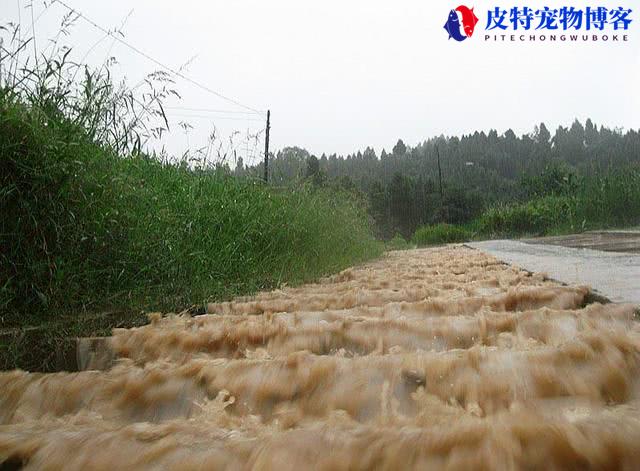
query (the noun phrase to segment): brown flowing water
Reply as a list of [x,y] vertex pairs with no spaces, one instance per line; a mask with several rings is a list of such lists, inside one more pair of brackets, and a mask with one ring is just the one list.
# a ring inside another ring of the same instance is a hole
[[106,371],[42,374],[17,371],[0,373],[0,464],[29,469],[263,469],[267,470],[336,469],[638,469],[640,465],[640,330],[634,318],[634,305],[589,304],[587,287],[569,287],[503,264],[489,256],[462,246],[391,253],[377,261],[300,288],[287,288],[228,303],[210,304],[207,316],[151,316],[151,324],[140,328],[115,330],[107,345],[116,362]]

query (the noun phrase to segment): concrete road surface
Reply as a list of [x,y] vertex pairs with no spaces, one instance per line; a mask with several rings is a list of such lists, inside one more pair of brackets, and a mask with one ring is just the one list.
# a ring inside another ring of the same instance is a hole
[[626,302],[640,305],[640,254],[609,252],[580,248],[534,244],[508,240],[483,241],[466,245],[484,251],[507,263],[516,265],[529,271],[546,273],[550,278],[569,284],[588,285],[613,302]]
[[522,242],[534,244],[555,245],[577,248],[585,248],[602,251],[617,252],[623,252],[627,253],[632,252],[640,254],[640,231],[632,229],[625,230],[610,230],[592,231],[576,234],[557,236],[541,237],[530,239],[521,239]]

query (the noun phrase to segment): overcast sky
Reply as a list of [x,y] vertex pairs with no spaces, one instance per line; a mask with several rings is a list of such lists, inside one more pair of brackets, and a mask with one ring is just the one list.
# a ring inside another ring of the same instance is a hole
[[[509,2],[467,1],[481,18],[474,37],[461,43],[449,40],[443,28],[448,12],[459,4],[426,0],[187,0],[175,1],[153,0],[64,0],[108,29],[118,26],[133,8],[124,28],[127,41],[161,61],[176,68],[194,56],[186,75],[253,108],[272,110],[272,150],[295,144],[317,154],[348,153],[370,146],[389,150],[400,137],[410,146],[438,134],[455,135],[494,128],[501,132],[511,128],[518,134],[531,131],[542,120],[550,127],[589,117],[600,125],[640,128],[640,8],[634,13],[627,43],[539,43],[484,42],[486,11],[494,6],[543,5],[540,0]],[[108,38],[97,45],[86,60],[98,64],[111,54],[120,60],[118,71],[133,82],[158,67]],[[179,80],[183,107],[242,110]],[[67,40],[81,56],[105,35],[80,21]],[[54,35],[64,8],[55,4],[35,23],[40,43]],[[0,0],[0,12],[3,19],[17,18],[18,4],[22,5],[21,21],[30,27],[31,19],[26,0]],[[223,115],[242,119],[216,121],[221,133],[265,127],[261,122],[243,120],[245,115]],[[203,143],[210,126],[210,119],[195,118],[190,121],[196,126],[188,138],[191,146]],[[166,142],[174,153],[186,147],[187,137],[178,130]],[[636,8],[639,0],[600,0],[595,4]],[[545,6],[585,6],[594,2],[549,0]],[[35,0],[36,19],[43,5]],[[185,119],[174,110],[172,120]]]

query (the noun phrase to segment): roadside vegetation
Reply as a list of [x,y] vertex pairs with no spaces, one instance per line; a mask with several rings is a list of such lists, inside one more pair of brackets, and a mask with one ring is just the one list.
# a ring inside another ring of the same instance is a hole
[[[179,160],[145,151],[145,142],[168,127],[161,102],[173,92],[170,77],[157,72],[148,76],[145,90],[132,90],[112,82],[107,64],[97,71],[68,60],[68,50],[61,48],[48,57],[25,59],[28,41],[17,40],[14,33],[12,42],[3,44],[0,60],[0,271],[0,318],[3,329],[55,323],[59,319],[73,319],[73,328],[57,326],[53,335],[92,335],[108,326],[88,320],[96,313],[115,312],[123,313],[106,324],[113,326],[139,322],[140,311],[178,311],[210,301],[315,279],[381,254],[383,244],[375,240],[364,200],[348,190],[303,184],[273,187],[253,179],[230,175],[228,167],[192,158]],[[31,347],[21,331],[18,339],[0,332],[0,352],[4,368],[21,365],[20,352]]]
[[[488,208],[478,217],[467,223],[456,225],[438,224],[419,227],[416,231],[413,240],[419,246],[474,240],[569,234],[593,230],[622,228],[636,226],[640,223],[640,168],[632,165],[622,169],[609,171],[602,175],[595,175],[579,178],[570,173],[562,175],[557,169],[547,169],[542,175],[530,178],[527,183],[536,189],[531,200],[509,204],[496,204]],[[560,177],[558,179],[548,177],[550,173]]]
[[418,246],[423,246],[441,244],[461,242],[467,241],[471,238],[471,234],[464,228],[449,224],[443,223],[433,225],[418,227],[411,241]]
[[196,169],[159,161],[143,154],[125,158],[90,141],[83,129],[60,117],[56,122],[5,95],[0,96],[0,126],[2,162],[2,235],[3,281],[1,305],[7,314],[3,323],[20,325],[29,317],[41,318],[56,313],[112,308],[181,309],[205,301],[249,293],[284,283],[299,283],[342,268],[380,253],[368,227],[366,207],[347,193],[306,187],[275,189],[255,182],[233,178],[216,169]]
[[[536,126],[532,132],[518,136],[510,129],[500,135],[496,130],[479,131],[461,136],[437,136],[410,148],[400,139],[389,153],[383,149],[379,155],[371,147],[346,156],[330,155],[314,156],[304,149],[293,147],[282,149],[273,160],[274,177],[283,183],[310,177],[317,185],[336,184],[360,192],[368,201],[377,236],[388,241],[397,236],[421,244],[442,243],[463,238],[460,231],[465,231],[470,238],[534,236],[597,229],[636,226],[640,223],[640,132],[636,129],[606,128],[588,119],[583,122],[576,120],[568,127],[560,126],[552,133],[543,122]],[[235,169],[241,174],[255,173],[259,168]],[[459,229],[455,235],[451,225]]]

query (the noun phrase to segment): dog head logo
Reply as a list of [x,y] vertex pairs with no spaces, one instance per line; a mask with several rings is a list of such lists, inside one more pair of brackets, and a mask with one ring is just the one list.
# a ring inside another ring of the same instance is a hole
[[459,42],[463,41],[472,36],[476,25],[479,20],[473,11],[473,8],[469,8],[463,5],[461,5],[454,9],[450,10],[446,24],[445,22],[444,29],[449,33],[449,39],[452,38]]

